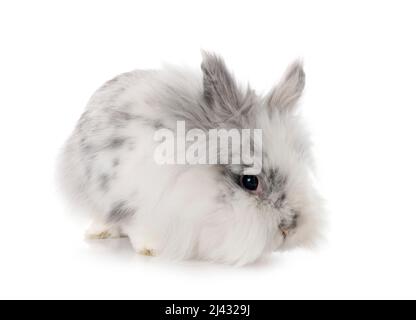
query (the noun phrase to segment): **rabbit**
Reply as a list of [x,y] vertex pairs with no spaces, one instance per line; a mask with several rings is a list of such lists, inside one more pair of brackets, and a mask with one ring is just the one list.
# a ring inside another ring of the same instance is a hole
[[[87,211],[91,216],[93,223],[86,233],[89,239],[128,237],[134,250],[140,254],[176,260],[200,260],[241,266],[252,263],[271,253],[301,246],[306,247],[314,245],[321,236],[323,211],[321,198],[314,186],[313,163],[309,135],[297,111],[297,106],[306,82],[302,61],[296,61],[290,65],[282,79],[268,94],[259,95],[248,86],[240,86],[226,66],[222,57],[213,53],[203,52],[201,68],[197,70],[167,66],[159,70],[137,70],[120,75],[104,84],[91,98],[74,131],[64,146],[60,159],[59,174],[64,193],[72,203]],[[262,129],[262,149],[255,156],[262,168],[255,174],[247,174],[247,164],[242,160],[240,164],[158,164],[154,155],[161,142],[155,139],[156,132],[166,129],[174,131],[179,121],[183,121],[188,129],[198,129],[204,132],[214,129]]]

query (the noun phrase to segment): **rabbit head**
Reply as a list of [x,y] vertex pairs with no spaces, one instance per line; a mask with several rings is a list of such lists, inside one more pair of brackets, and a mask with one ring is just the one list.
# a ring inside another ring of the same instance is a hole
[[304,88],[305,77],[301,62],[296,62],[291,65],[280,82],[270,93],[263,97],[257,95],[250,88],[242,89],[238,85],[220,57],[205,53],[202,65],[203,77],[203,97],[212,117],[210,126],[243,129],[262,129],[261,151],[254,150],[254,163],[262,163],[256,172],[250,172],[251,164],[246,164],[242,158],[239,164],[232,163],[218,166],[217,186],[219,191],[217,202],[223,206],[212,214],[204,224],[199,243],[199,251],[201,256],[217,260],[224,260],[242,264],[256,260],[265,253],[288,248],[313,244],[318,237],[322,210],[319,197],[314,189],[311,174],[311,166],[310,145],[308,136],[300,119],[296,112],[296,106]]

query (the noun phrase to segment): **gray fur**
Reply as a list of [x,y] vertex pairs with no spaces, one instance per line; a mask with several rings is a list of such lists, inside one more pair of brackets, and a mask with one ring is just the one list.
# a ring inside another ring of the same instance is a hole
[[269,170],[266,174],[267,178],[267,181],[270,187],[270,189],[275,190],[283,190],[285,186],[287,183],[287,177],[279,172],[279,169],[274,168]]
[[215,116],[214,122],[218,125],[220,123],[233,125],[235,127],[242,127],[248,116],[255,105],[257,98],[254,92],[249,87],[245,92],[240,88],[233,76],[228,70],[222,58],[213,54],[203,52],[203,60],[201,67],[203,74],[203,95],[204,101],[207,105],[211,113],[211,117]]
[[305,85],[305,75],[301,61],[297,61],[288,68],[282,81],[274,88],[270,94],[267,99],[267,103],[271,111],[277,109],[281,111],[286,111],[292,109],[296,104],[296,103],[301,96]]
[[136,118],[134,115],[128,112],[115,109],[117,110],[111,110],[111,114],[110,116],[111,122],[119,124],[119,125],[123,123],[127,122]]
[[[159,119],[150,119],[142,115],[138,115],[131,113],[127,111],[116,110],[112,109],[110,115],[110,123],[115,125],[119,128],[125,128],[131,121],[136,120],[157,130],[165,127],[163,121]],[[129,106],[128,104],[122,108],[128,110]]]
[[287,197],[285,192],[283,190],[280,195],[278,199],[275,201],[274,206],[279,209],[283,207],[286,201],[286,199]]
[[88,154],[92,152],[93,148],[93,146],[89,144],[84,143],[84,145],[82,142],[81,147],[81,151],[82,149],[83,153]]
[[128,218],[132,217],[136,212],[136,210],[128,206],[128,205],[127,201],[120,201],[113,204],[113,205],[108,217],[108,222],[114,223],[119,222]]
[[222,58],[219,57],[212,54],[203,53],[204,59],[201,66],[203,73],[203,86],[204,90],[203,93],[207,103],[211,105],[218,104],[219,107],[230,109],[232,111],[237,109],[240,103],[241,95],[234,78],[227,69]]
[[112,163],[113,167],[116,167],[120,165],[120,159],[118,158],[114,158]]
[[108,148],[112,149],[116,149],[121,148],[124,144],[126,142],[127,138],[121,137],[116,137],[118,138],[113,138],[108,145]]
[[[197,84],[199,79],[195,77],[195,90],[191,87],[183,86],[179,86],[175,83],[161,81],[156,95],[146,103],[160,105],[161,118],[157,123],[155,119],[147,119],[147,122],[153,123],[154,127],[159,127],[162,123],[164,127],[172,129],[171,127],[175,121],[180,120],[185,121],[187,129],[197,128],[207,130],[214,128],[251,128],[256,125],[252,122],[255,118],[253,115],[255,107],[259,105],[261,100],[252,90],[248,89],[244,90],[239,87],[231,74],[227,69],[222,59],[212,54],[204,53],[204,59],[201,66],[203,77],[203,83],[201,88]],[[172,121],[160,123],[162,117],[167,118]],[[183,78],[183,74],[176,74],[180,81]]]
[[109,189],[110,178],[107,174],[103,174],[99,176],[99,181],[100,189],[105,192],[107,192]]
[[293,230],[297,227],[298,223],[299,215],[297,212],[292,212],[292,215],[288,217],[283,217],[279,225],[279,228],[282,230],[288,231]]
[[153,128],[157,130],[164,128],[165,128],[165,126],[161,120],[154,120],[152,123]]

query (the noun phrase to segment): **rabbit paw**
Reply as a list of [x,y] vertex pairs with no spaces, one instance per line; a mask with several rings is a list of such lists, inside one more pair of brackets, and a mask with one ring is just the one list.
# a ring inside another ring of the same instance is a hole
[[145,256],[153,257],[156,256],[155,250],[147,248],[143,248],[143,249],[138,251],[139,254]]
[[112,239],[121,238],[122,236],[118,227],[110,226],[104,224],[98,223],[93,223],[87,231],[85,237],[89,240],[95,240]]

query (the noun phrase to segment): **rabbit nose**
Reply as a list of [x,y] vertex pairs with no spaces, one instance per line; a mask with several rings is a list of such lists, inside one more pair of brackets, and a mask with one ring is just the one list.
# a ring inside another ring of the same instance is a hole
[[286,239],[289,233],[289,230],[279,227],[280,231],[282,234],[284,239]]

